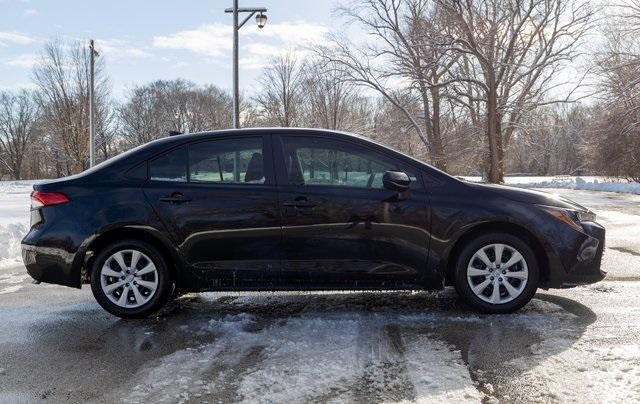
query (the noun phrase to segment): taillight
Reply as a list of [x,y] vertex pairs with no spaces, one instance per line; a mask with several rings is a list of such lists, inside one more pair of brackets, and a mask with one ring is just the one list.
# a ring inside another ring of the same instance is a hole
[[31,195],[31,209],[47,206],[62,204],[69,202],[69,199],[65,195],[61,193],[51,192],[44,192],[34,191]]

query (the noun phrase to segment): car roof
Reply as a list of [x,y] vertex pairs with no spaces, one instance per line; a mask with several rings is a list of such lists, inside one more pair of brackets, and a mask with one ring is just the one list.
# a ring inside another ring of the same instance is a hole
[[290,134],[294,133],[303,134],[314,134],[321,133],[330,135],[333,134],[339,134],[345,136],[367,141],[377,143],[371,139],[364,136],[353,133],[343,131],[315,128],[289,127],[259,127],[255,128],[225,129],[210,131],[204,131],[174,135],[170,138],[178,138],[185,139],[191,137],[195,138],[204,135],[235,135],[258,134],[263,134],[286,133]]

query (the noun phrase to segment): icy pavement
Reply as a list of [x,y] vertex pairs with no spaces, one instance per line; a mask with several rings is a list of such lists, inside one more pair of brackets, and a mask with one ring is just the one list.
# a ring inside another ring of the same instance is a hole
[[130,403],[273,402],[566,402],[587,403],[640,401],[640,281],[615,281],[577,289],[539,293],[533,301],[517,314],[497,316],[479,315],[464,307],[451,289],[435,294],[399,292],[361,293],[269,293],[189,295],[175,301],[156,318],[134,321],[119,320],[103,312],[93,301],[87,288],[81,291],[31,285],[15,293],[0,295],[3,329],[0,340],[0,402],[35,402],[47,397],[47,402],[126,402]]
[[611,402],[640,397],[640,354],[636,340],[620,344],[597,344],[598,340],[610,338],[608,334],[589,333],[588,329],[597,319],[597,315],[585,306],[563,297],[542,294],[518,314],[503,316],[480,316],[458,307],[454,294],[446,292],[438,295],[389,293],[338,295],[314,295],[227,297],[223,301],[216,319],[183,326],[185,333],[214,333],[214,341],[176,352],[137,373],[135,380],[115,395],[131,403],[212,400],[248,402],[477,402],[494,400],[520,402]]

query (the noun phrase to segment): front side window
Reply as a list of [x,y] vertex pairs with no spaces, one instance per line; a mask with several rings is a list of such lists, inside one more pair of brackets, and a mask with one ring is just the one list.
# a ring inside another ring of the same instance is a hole
[[374,152],[347,143],[317,138],[291,137],[284,137],[284,146],[287,174],[290,183],[298,185],[315,185],[338,186],[378,189],[383,189],[383,176],[386,171],[404,171],[409,175],[412,181],[412,188],[419,187],[417,176],[407,169],[402,169],[398,163]]
[[149,176],[151,180],[158,181],[181,182],[187,182],[187,154],[186,147],[183,146],[172,150],[150,161],[149,166]]
[[263,184],[265,180],[265,175],[263,153],[263,142],[261,137],[254,138],[226,139],[194,143],[189,146],[189,164],[190,182],[198,183],[255,184]]

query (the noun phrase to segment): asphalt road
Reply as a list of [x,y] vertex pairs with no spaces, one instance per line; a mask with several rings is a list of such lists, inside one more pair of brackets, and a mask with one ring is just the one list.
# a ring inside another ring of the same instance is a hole
[[595,209],[608,230],[607,249],[603,265],[611,275],[601,284],[560,291],[540,291],[529,305],[516,314],[499,316],[478,315],[463,306],[451,289],[438,293],[294,293],[206,294],[185,296],[173,302],[155,318],[127,322],[108,315],[93,300],[89,288],[79,290],[47,285],[30,285],[22,267],[0,269],[0,402],[348,402],[640,402],[640,196],[561,190],[556,191]]

